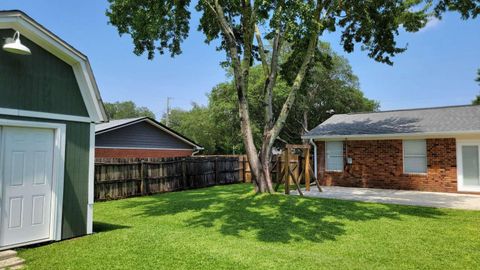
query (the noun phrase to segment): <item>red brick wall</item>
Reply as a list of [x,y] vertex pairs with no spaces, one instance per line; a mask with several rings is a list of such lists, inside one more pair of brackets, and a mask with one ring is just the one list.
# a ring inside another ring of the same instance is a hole
[[456,142],[454,138],[447,138],[443,139],[427,139],[427,174],[407,174],[403,173],[403,157],[402,140],[386,140],[344,141],[344,156],[352,158],[352,164],[345,164],[344,172],[325,172],[325,142],[318,142],[318,177],[323,185],[331,185],[357,187],[386,188],[393,189],[416,190],[446,192],[457,192],[456,147]]
[[193,151],[191,150],[166,150],[144,149],[134,149],[100,148],[95,148],[95,157],[98,158],[154,158],[175,157],[179,157],[190,156]]

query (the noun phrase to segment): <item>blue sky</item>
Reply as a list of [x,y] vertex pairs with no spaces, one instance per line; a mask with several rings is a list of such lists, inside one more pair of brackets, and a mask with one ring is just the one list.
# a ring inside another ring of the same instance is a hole
[[[107,24],[105,13],[108,4],[107,0],[68,1],[62,0],[3,0],[0,4],[0,9],[18,9],[22,10],[88,56],[90,60],[104,101],[114,101],[133,100],[137,105],[149,107],[159,118],[165,110],[167,97],[172,97],[171,106],[189,109],[191,102],[207,104],[206,94],[215,85],[226,80],[225,71],[218,65],[225,57],[224,52],[217,52],[214,46],[203,43],[203,34],[196,30],[198,16],[194,15],[190,36],[183,45],[183,54],[173,59],[166,55],[157,57],[152,61],[147,60],[146,56],[137,56],[132,53],[133,46],[129,36],[119,37],[116,28]],[[408,45],[408,50],[394,59],[394,66],[377,63],[367,57],[365,52],[358,50],[351,54],[347,54],[342,51],[337,34],[326,35],[322,39],[331,43],[334,50],[348,59],[355,73],[360,78],[361,88],[367,97],[380,101],[382,110],[393,109],[468,104],[480,90],[480,86],[474,82],[476,71],[480,66],[480,19],[465,21],[461,20],[457,14],[447,14],[442,21],[434,20],[419,33],[401,33],[398,39],[398,45]]]

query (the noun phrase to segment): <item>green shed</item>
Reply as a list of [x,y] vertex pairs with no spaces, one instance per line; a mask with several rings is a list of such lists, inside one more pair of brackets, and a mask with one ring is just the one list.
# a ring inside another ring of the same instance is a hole
[[[0,35],[3,48],[0,52],[0,250],[41,242],[60,240],[92,233],[93,217],[93,189],[95,124],[107,121],[106,116],[96,83],[87,57],[21,11],[0,11]],[[12,51],[12,45],[21,51]]]

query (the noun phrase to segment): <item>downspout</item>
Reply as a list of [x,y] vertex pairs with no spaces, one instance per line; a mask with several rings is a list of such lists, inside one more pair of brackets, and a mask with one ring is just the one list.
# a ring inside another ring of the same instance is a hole
[[197,154],[198,153],[200,153],[198,152],[202,150],[205,148],[200,147],[196,147],[194,151],[192,152],[191,156],[193,156]]
[[314,170],[315,178],[318,182],[317,176],[318,178],[317,169],[317,146],[314,142],[313,139],[309,139],[311,140],[309,141],[312,146],[313,144],[314,154],[313,160],[314,162]]

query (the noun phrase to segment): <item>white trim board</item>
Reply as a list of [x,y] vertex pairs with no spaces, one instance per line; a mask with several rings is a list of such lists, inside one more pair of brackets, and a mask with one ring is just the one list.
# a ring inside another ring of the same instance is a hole
[[316,135],[308,136],[302,136],[302,139],[312,139],[316,141],[341,140],[347,140],[345,139],[354,140],[381,140],[404,139],[417,139],[440,138],[455,138],[463,136],[476,135],[480,136],[480,130],[473,130],[471,131],[463,131],[441,132],[434,132],[412,133],[407,133],[403,134],[399,133],[389,134],[375,134],[353,135],[342,135],[320,136],[314,136]]
[[90,117],[86,117],[71,115],[59,114],[34,111],[5,108],[1,108],[0,106],[0,115],[22,116],[25,117],[40,118],[58,120],[62,120],[76,122],[83,122],[90,123],[91,121]]
[[91,123],[90,126],[90,136],[89,157],[88,180],[88,194],[87,217],[87,231],[86,229],[87,234],[91,234],[93,231],[93,218],[94,196],[94,171],[95,149],[95,124]]
[[89,63],[88,58],[62,40],[39,24],[25,14],[19,11],[13,11],[5,12],[0,12],[0,29],[13,29],[20,32],[21,34],[68,64],[72,66],[78,84],[85,104],[90,117],[91,121],[96,122],[101,122],[108,121],[103,107],[98,88]]
[[52,203],[50,237],[46,239],[13,245],[0,247],[0,249],[5,249],[20,246],[27,244],[35,243],[54,240],[61,240],[63,200],[64,180],[65,153],[66,137],[66,124],[57,123],[39,122],[18,120],[0,119],[0,126],[26,127],[35,128],[53,129],[55,141],[54,144],[54,151],[52,189]]
[[181,151],[191,151],[195,150],[191,148],[187,149],[166,148],[155,148],[137,147],[124,147],[120,146],[116,147],[109,147],[97,146],[94,148],[101,149],[111,149],[130,150],[162,150]]

